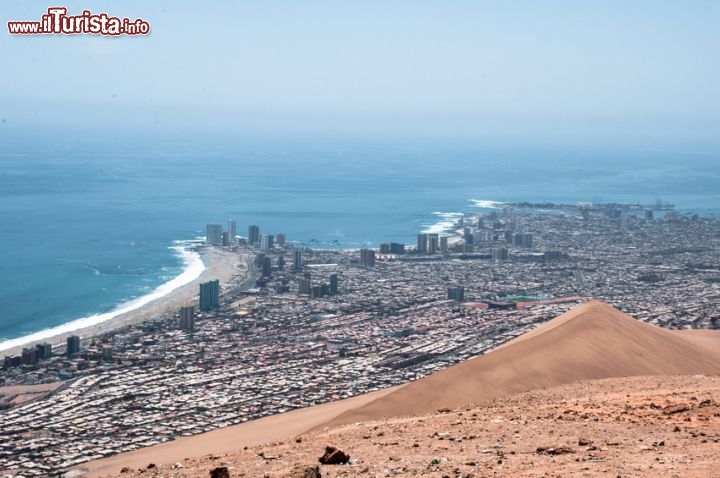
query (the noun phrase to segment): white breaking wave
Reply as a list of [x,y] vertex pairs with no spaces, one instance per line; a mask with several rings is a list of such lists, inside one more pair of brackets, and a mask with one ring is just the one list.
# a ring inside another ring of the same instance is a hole
[[489,200],[474,199],[470,199],[470,201],[474,207],[486,209],[501,209],[505,204],[501,202],[497,201]]
[[430,234],[443,234],[452,232],[455,228],[456,221],[460,218],[464,216],[464,214],[460,212],[433,212],[432,214],[437,216],[441,219],[437,222],[429,225],[424,225],[424,229],[420,232]]
[[157,287],[150,293],[121,304],[114,309],[108,312],[85,317],[21,337],[0,342],[0,351],[41,341],[59,335],[70,333],[80,329],[96,325],[145,306],[149,303],[165,296],[177,289],[192,282],[200,276],[206,268],[199,253],[188,248],[190,241],[175,241],[175,245],[170,248],[180,256],[184,265],[182,273]]

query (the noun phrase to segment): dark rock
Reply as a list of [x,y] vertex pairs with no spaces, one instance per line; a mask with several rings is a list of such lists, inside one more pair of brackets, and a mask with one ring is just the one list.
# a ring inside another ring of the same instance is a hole
[[689,406],[685,404],[677,404],[679,405],[675,405],[669,406],[663,409],[663,413],[666,415],[670,415],[683,412],[690,410]]
[[343,451],[331,446],[326,446],[325,450],[325,454],[319,458],[319,463],[326,465],[345,464],[349,462],[350,456],[343,452]]
[[535,452],[538,454],[550,455],[552,456],[564,454],[574,453],[575,451],[569,447],[565,447],[561,446],[562,447],[538,447]]
[[213,478],[230,478],[230,476],[229,471],[227,467],[219,467],[212,469],[210,472],[210,477]]
[[[319,466],[309,466],[306,464],[296,464],[289,473],[283,476],[290,478],[321,478],[321,474]],[[266,473],[266,476],[269,476],[269,473]]]
[[128,473],[132,470],[131,469],[127,467],[123,467],[120,471],[120,473]]
[[589,446],[593,444],[592,440],[586,439],[588,438],[581,437],[580,439],[579,437],[578,444],[580,446]]
[[317,466],[313,467],[306,467],[303,472],[302,478],[321,478],[320,468]]
[[146,468],[148,469],[152,469],[156,468],[156,465],[153,463],[149,463],[151,464],[148,464]]

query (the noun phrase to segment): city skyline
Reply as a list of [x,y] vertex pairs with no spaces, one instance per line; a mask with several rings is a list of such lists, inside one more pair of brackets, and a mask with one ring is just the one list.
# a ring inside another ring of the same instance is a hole
[[[714,306],[720,294],[717,268],[712,266],[720,253],[717,238],[720,219],[680,215],[665,205],[607,204],[584,205],[512,204],[500,210],[456,217],[447,251],[383,244],[379,249],[343,250],[302,249],[289,244],[262,251],[262,244],[207,245],[208,252],[221,252],[220,261],[243,273],[200,283],[199,297],[170,305],[148,320],[126,323],[101,333],[78,331],[55,349],[44,343],[4,357],[0,378],[5,384],[56,388],[63,380],[74,380],[45,400],[16,405],[4,410],[6,446],[0,453],[0,467],[16,467],[29,476],[40,476],[48,470],[81,467],[88,461],[268,416],[418,380],[507,347],[498,347],[526,332],[537,333],[547,322],[590,298],[602,300],[633,316],[624,321],[636,329],[717,329],[720,325]],[[22,434],[40,422],[48,422],[47,434],[38,440]],[[94,428],[84,433],[66,434],[67,427],[82,427],[90,420]],[[31,443],[53,451],[45,456],[35,455]],[[628,366],[646,367],[645,362],[615,358]],[[288,256],[300,267],[284,267],[278,259]],[[14,455],[36,461],[17,463]],[[661,358],[663,350],[650,347]],[[608,353],[604,343],[598,354]]]

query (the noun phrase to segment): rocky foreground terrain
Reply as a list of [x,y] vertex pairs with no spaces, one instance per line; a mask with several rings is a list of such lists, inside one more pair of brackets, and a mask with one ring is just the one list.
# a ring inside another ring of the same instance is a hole
[[[483,406],[440,410],[430,414],[351,424],[307,433],[281,441],[222,455],[186,459],[177,463],[120,470],[112,477],[210,477],[213,469],[216,477],[348,477],[357,476],[380,477],[404,476],[463,477],[519,476],[526,477],[576,476],[585,477],[704,477],[720,476],[720,376],[652,376],[606,379],[581,382],[528,392],[497,399]],[[318,461],[327,446],[337,447],[350,457],[346,464],[321,465]]]

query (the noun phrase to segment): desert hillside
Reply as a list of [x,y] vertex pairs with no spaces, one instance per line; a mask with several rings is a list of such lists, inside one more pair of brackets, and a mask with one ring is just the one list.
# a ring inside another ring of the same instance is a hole
[[[111,477],[210,477],[213,470],[226,469],[229,477],[301,478],[306,477],[376,477],[413,476],[474,478],[495,476],[518,477],[580,476],[585,477],[666,477],[703,478],[718,476],[720,461],[720,376],[645,376],[582,382],[496,399],[481,407],[438,412],[411,417],[366,422],[313,432],[236,452],[179,460],[178,464],[150,465],[151,461],[121,472],[118,467]],[[338,448],[350,456],[348,464],[320,465],[318,460],[328,445]]]
[[[590,301],[483,356],[393,390],[280,415],[87,464],[91,476],[100,476],[126,468],[122,477],[142,473],[146,476],[209,476],[210,469],[225,466],[236,476],[302,476],[305,465],[315,465],[326,444],[344,448],[353,459],[348,465],[322,466],[322,476],[429,474],[433,476],[485,476],[490,472],[513,476],[576,475],[630,474],[634,476],[651,476],[653,470],[678,470],[692,463],[686,470],[707,470],[719,463],[714,456],[720,439],[720,333],[712,331],[671,331],[638,321],[599,301]],[[684,473],[680,476],[711,476],[699,471],[696,475]],[[553,448],[548,454],[536,448]],[[310,428],[304,435],[289,439]]]

